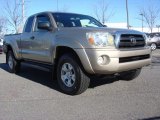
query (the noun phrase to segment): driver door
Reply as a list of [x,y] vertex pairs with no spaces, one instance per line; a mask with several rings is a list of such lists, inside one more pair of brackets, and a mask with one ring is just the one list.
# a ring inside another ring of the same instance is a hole
[[33,39],[31,45],[32,43],[32,56],[31,56],[33,60],[39,61],[42,62],[51,63],[51,59],[50,50],[49,50],[50,48],[53,36],[53,33],[52,32],[47,30],[41,29],[38,28],[38,23],[43,22],[48,22],[50,25],[51,27],[51,21],[48,15],[44,14],[45,15],[41,14],[43,15],[38,15],[36,18],[36,20],[35,27],[33,31],[32,36]]

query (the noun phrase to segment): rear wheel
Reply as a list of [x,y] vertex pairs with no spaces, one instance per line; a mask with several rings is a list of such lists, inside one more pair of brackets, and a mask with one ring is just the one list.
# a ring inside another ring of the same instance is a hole
[[69,54],[66,54],[62,56],[59,61],[57,69],[57,77],[59,85],[62,91],[67,94],[74,95],[80,94],[82,93],[88,88],[90,81],[89,77],[83,72],[80,66],[73,55]]
[[7,53],[7,57],[6,61],[8,65],[8,69],[10,73],[18,73],[20,70],[20,61],[16,60],[12,51],[10,51]]
[[132,80],[138,77],[141,71],[141,69],[135,69],[137,70],[133,70],[125,72],[120,73],[119,79],[126,80],[128,80],[126,81]]
[[150,45],[151,49],[152,50],[156,50],[157,48],[157,47],[156,43],[153,43]]

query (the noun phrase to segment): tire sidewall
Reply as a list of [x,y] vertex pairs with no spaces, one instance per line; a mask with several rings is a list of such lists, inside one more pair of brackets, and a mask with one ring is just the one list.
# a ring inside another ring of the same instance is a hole
[[[81,74],[80,76],[81,72],[80,74],[80,68],[78,64],[77,65],[76,61],[74,61],[70,55],[65,55],[61,57],[59,62],[57,72],[57,76],[58,82],[60,87],[63,91],[64,92],[68,94],[75,94],[79,88],[80,86]],[[73,86],[71,87],[67,87],[63,82],[61,78],[61,72],[62,66],[66,63],[67,63],[71,64],[75,72],[75,82]]]
[[[9,72],[14,73],[15,71],[15,66],[16,62],[15,64],[15,59],[13,55],[13,52],[9,51],[7,55],[7,60],[8,68]],[[13,64],[13,66],[12,69],[9,65],[9,58],[11,55],[13,62],[12,60]]]

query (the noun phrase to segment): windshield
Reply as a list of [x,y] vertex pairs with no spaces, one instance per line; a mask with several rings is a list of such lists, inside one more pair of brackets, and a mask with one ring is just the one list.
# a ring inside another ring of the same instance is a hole
[[60,13],[53,13],[53,16],[55,20],[58,27],[103,27],[103,25],[95,19],[89,16],[76,14]]

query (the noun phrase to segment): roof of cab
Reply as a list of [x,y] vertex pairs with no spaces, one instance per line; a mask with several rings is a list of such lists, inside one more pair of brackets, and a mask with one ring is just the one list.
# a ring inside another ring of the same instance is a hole
[[37,16],[36,15],[47,13],[52,14],[56,13],[54,14],[72,14],[81,15],[85,15],[83,14],[75,13],[63,12],[59,12],[47,11],[43,11],[45,12],[40,12],[32,15],[29,17],[33,16]]

